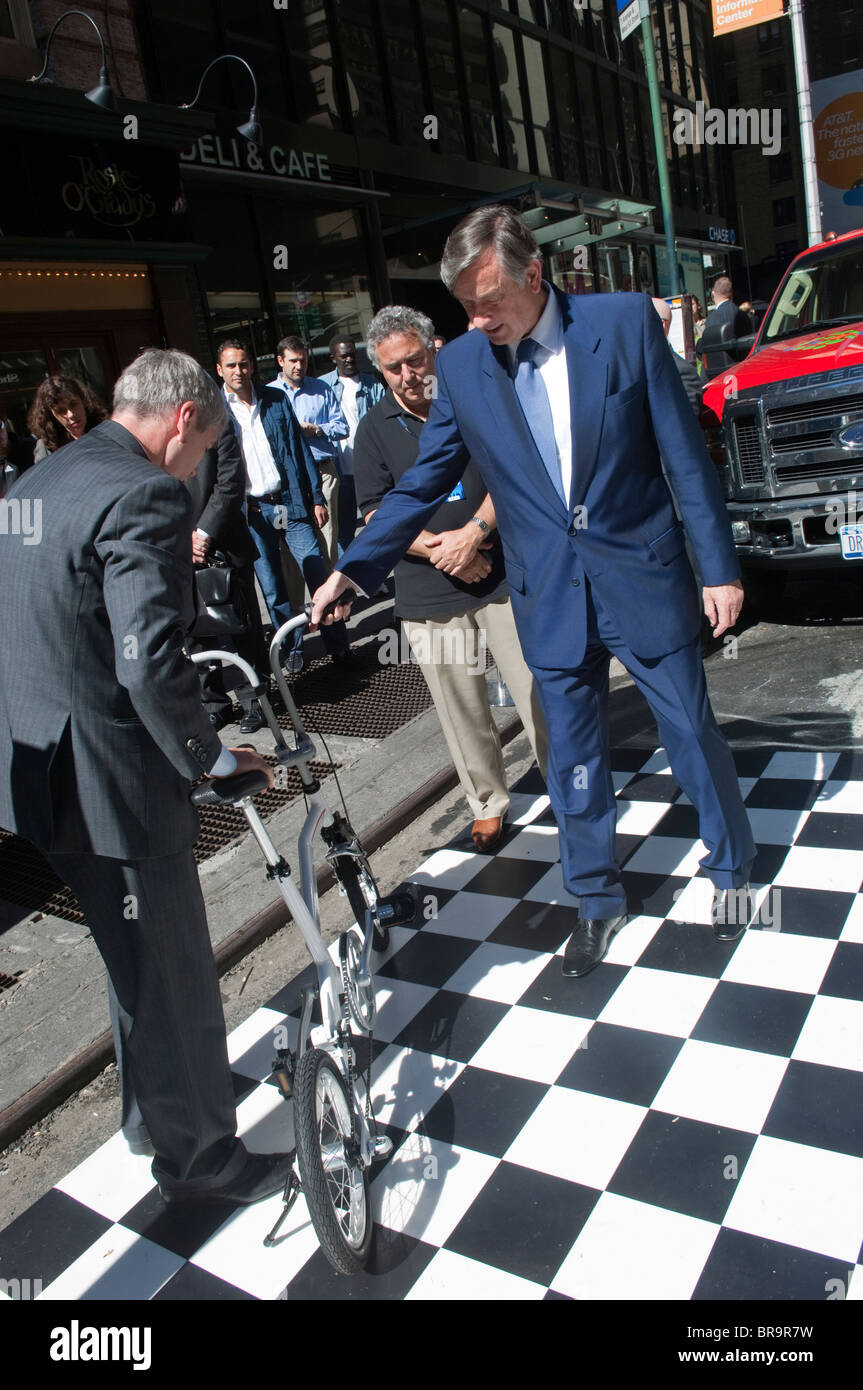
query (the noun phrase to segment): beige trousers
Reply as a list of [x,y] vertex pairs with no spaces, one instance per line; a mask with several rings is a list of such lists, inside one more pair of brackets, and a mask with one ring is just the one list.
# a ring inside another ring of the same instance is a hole
[[533,679],[522,655],[509,599],[490,603],[460,616],[403,621],[409,643],[426,679],[464,793],[476,821],[503,816],[509,805],[501,744],[489,704],[485,673],[485,650],[487,646],[512,696],[544,777],[547,763],[547,736],[545,723]]

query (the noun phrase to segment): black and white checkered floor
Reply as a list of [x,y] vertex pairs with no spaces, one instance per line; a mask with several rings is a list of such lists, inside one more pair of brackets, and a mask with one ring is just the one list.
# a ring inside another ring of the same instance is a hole
[[[130,1157],[118,1134],[0,1234],[3,1277],[41,1275],[44,1299],[688,1299],[825,1300],[838,1279],[850,1298],[863,1299],[863,755],[745,750],[734,755],[759,849],[753,880],[760,885],[756,922],[736,945],[718,945],[709,926],[710,884],[699,874],[696,814],[669,774],[664,754],[622,749],[613,761],[620,801],[619,842],[633,917],[601,966],[582,980],[564,979],[558,958],[572,927],[571,900],[562,888],[556,832],[539,782],[529,775],[514,794],[508,838],[494,857],[478,856],[459,843],[433,853],[414,873],[425,909],[414,926],[395,929],[379,968],[373,1080],[376,1113],[397,1147],[372,1184],[378,1230],[373,1265],[355,1280],[334,1274],[321,1254],[301,1197],[273,1250],[261,1241],[280,1210],[279,1197],[245,1210],[213,1208],[166,1215],[145,1159]],[[293,982],[230,1036],[241,1131],[252,1149],[283,1149],[291,1143],[290,1110],[268,1079],[275,1029],[286,1024],[293,1042],[300,981]]]

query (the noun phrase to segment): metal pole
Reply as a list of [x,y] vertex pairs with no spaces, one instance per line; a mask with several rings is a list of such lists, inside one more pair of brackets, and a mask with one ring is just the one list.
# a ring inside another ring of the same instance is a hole
[[671,194],[655,52],[652,22],[649,11],[642,19],[641,25],[658,172],[661,204],[669,268],[670,293],[677,296],[681,291],[676,255]]
[[802,0],[790,0],[788,12],[791,20],[794,57],[798,96],[798,101],[809,245],[813,245],[823,240],[820,203],[812,121],[811,100],[806,41]]

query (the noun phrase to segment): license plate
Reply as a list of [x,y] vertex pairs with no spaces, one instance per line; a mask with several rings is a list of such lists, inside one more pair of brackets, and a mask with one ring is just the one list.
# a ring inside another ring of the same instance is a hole
[[840,527],[839,531],[842,557],[849,560],[863,560],[863,524],[848,524]]

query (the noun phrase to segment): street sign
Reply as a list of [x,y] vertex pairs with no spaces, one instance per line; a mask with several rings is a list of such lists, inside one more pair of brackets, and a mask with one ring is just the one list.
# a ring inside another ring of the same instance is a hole
[[715,37],[776,18],[782,17],[784,12],[784,0],[713,0],[713,20]]
[[617,0],[618,16],[621,35],[622,40],[626,38],[637,28],[644,17],[649,17],[650,11],[649,0]]

